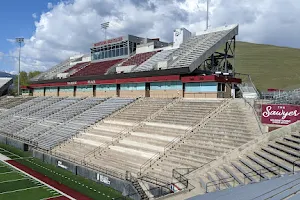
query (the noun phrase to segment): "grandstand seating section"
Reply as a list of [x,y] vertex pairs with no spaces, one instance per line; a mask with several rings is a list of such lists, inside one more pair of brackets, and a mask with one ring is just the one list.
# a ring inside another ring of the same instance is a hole
[[[258,124],[253,117],[251,112],[240,103],[242,102],[232,101],[229,106],[215,117],[210,119],[205,125],[200,128],[196,128],[193,130],[193,134],[186,138],[176,147],[170,151],[166,157],[161,159],[157,165],[148,171],[148,174],[154,177],[161,178],[170,181],[172,180],[172,168],[196,168],[206,164],[224,154],[255,138],[259,133],[258,127],[254,124]],[[195,102],[185,105],[185,107],[179,107],[182,109],[177,114],[175,124],[186,124],[191,125],[202,118],[216,109],[220,103],[204,102],[202,100],[198,109],[194,106],[198,103]],[[231,122],[232,120],[239,120],[238,125]],[[198,112],[199,119],[196,117]]]
[[18,98],[20,97],[16,98],[8,98],[4,97],[6,98],[1,99],[0,103],[0,107],[1,111],[3,109],[9,109],[21,104],[32,99],[33,99],[33,97],[23,98],[24,97]]
[[123,60],[121,59],[117,59],[115,60],[102,61],[100,62],[91,63],[82,69],[72,75],[73,76],[80,76],[97,75],[104,75],[110,67],[111,67],[117,64]]
[[182,44],[178,50],[174,52],[173,56],[176,58],[173,62],[168,68],[181,68],[188,67],[201,56],[211,48],[219,41],[227,35],[231,30],[231,29],[227,30],[222,30],[214,32],[212,32],[200,35],[194,36],[191,38],[186,42]]
[[135,72],[142,71],[148,71],[153,70],[154,66],[159,62],[167,60],[168,56],[174,52],[175,50],[176,49],[173,49],[169,50],[164,50],[157,53],[145,61],[137,67],[135,69],[131,70]]
[[[287,173],[293,172],[293,162],[300,158],[300,132],[297,131],[276,139],[274,141],[270,141],[252,151],[246,152],[248,153],[238,159],[222,165],[210,170],[204,175],[202,174],[199,179],[204,193],[206,189],[206,185],[208,182],[215,181],[216,185],[210,184],[212,186],[208,188],[208,192],[230,188],[235,186],[258,182],[265,179],[269,179],[275,176]],[[299,172],[300,168],[300,163],[296,161],[294,170]],[[218,180],[223,179],[223,182]]]
[[75,72],[79,71],[79,70],[88,64],[90,63],[88,62],[84,62],[82,63],[78,63],[65,71],[63,72],[65,73],[69,73],[74,71]]
[[156,51],[151,51],[153,52],[148,52],[144,53],[136,54],[133,56],[129,58],[129,59],[122,63],[122,66],[128,66],[135,65],[137,66],[141,64],[150,58],[158,52]]

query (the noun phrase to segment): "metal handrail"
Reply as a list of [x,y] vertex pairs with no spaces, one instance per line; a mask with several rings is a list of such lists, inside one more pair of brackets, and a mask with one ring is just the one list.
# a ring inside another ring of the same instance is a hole
[[[250,178],[253,177],[259,176],[260,177],[260,181],[261,181],[263,176],[261,175],[265,174],[270,173],[270,172],[275,173],[277,170],[279,175],[280,175],[281,168],[278,166],[274,165],[274,166],[269,167],[251,171],[244,174],[244,184],[246,184],[246,179],[249,179],[251,182]],[[256,174],[250,175],[247,174],[251,174],[254,173]],[[264,173],[263,170],[266,170]],[[273,170],[271,169],[276,168]]]
[[300,166],[300,163],[299,165],[296,163],[300,161],[300,157],[299,159],[294,160],[292,164],[293,164],[293,175],[295,173],[295,169],[296,165],[299,166]]
[[144,169],[148,164],[150,168],[154,162],[155,163],[158,159],[164,155],[165,155],[168,150],[173,148],[174,145],[178,144],[179,141],[181,141],[188,136],[190,132],[196,128],[198,124],[202,124],[208,119],[219,111],[220,111],[220,108],[222,108],[228,105],[229,101],[225,101],[225,102],[218,107],[219,108],[214,109],[214,112],[212,112],[204,117],[200,122],[197,122],[185,130],[184,134],[179,136],[175,138],[166,145],[163,152],[159,152],[153,155],[153,156],[140,166],[140,170],[139,175],[140,175],[147,169]]
[[252,106],[250,102],[249,102],[244,98],[243,97],[244,102],[250,106],[255,116],[255,118],[258,124],[261,134],[265,134],[264,133],[261,127],[261,121],[259,120],[259,116],[258,116],[256,111],[254,107]]
[[205,186],[205,193],[208,193],[208,188],[214,186],[220,190],[221,184],[229,183],[233,182],[233,187],[235,186],[235,182],[237,182],[237,180],[233,177],[226,177],[228,178],[224,178],[216,180],[211,181],[206,183]]

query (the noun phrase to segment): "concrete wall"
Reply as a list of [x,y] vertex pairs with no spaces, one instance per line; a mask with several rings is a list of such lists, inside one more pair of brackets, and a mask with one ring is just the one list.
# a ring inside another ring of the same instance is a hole
[[193,93],[189,92],[185,92],[184,95],[185,98],[216,98],[218,97],[218,93],[216,92],[197,92]]
[[183,91],[181,90],[150,90],[150,97],[161,98],[170,98],[179,97],[183,97]]
[[93,97],[93,91],[85,92],[76,91],[76,97]]
[[134,97],[132,98],[139,97],[145,97],[145,90],[120,90],[120,97]]
[[96,97],[116,97],[117,95],[116,96],[116,91],[96,91]]
[[52,96],[53,97],[57,96],[57,90],[56,92],[52,92],[46,91],[45,94],[45,96]]
[[41,91],[36,92],[38,91],[33,91],[33,96],[37,96],[36,97],[40,96],[44,96],[44,92],[39,92]]
[[[78,165],[57,157],[37,151],[38,150],[33,150],[32,152],[33,156],[39,159],[48,164],[51,164],[56,166],[57,167],[70,171],[75,174],[94,181],[100,184],[113,188],[118,191],[122,193],[122,195],[126,196],[127,195],[132,194],[130,197],[135,200],[140,200],[140,197],[131,182],[119,179],[91,169],[89,169],[83,166]],[[100,179],[100,174],[101,176],[102,179]],[[107,180],[108,181],[103,181],[103,180]]]
[[59,94],[60,97],[73,97],[74,93],[72,92],[64,92],[60,91]]
[[0,143],[1,143],[12,146],[23,151],[24,149],[24,143],[21,142],[5,136],[4,135],[0,135]]

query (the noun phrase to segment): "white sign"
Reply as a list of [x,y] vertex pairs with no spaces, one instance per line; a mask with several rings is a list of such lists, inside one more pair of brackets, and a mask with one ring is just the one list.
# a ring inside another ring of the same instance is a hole
[[64,169],[67,169],[68,167],[64,165],[63,165],[62,161],[58,161],[57,163],[58,167],[60,167]]
[[97,180],[103,183],[110,185],[110,181],[109,181],[108,177],[98,174],[97,175]]

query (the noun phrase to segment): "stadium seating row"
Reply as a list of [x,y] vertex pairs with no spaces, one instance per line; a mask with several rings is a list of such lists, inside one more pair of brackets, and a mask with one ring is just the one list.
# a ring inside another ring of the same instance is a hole
[[209,170],[205,175],[201,175],[199,179],[202,187],[202,192],[210,192],[230,188],[241,185],[258,182],[265,179],[271,179],[272,177],[279,176],[282,174],[289,173],[300,170],[300,163],[293,161],[299,160],[300,154],[300,132],[295,132],[290,134],[269,142],[256,150],[249,152],[244,156],[227,164],[224,164],[214,169]]

